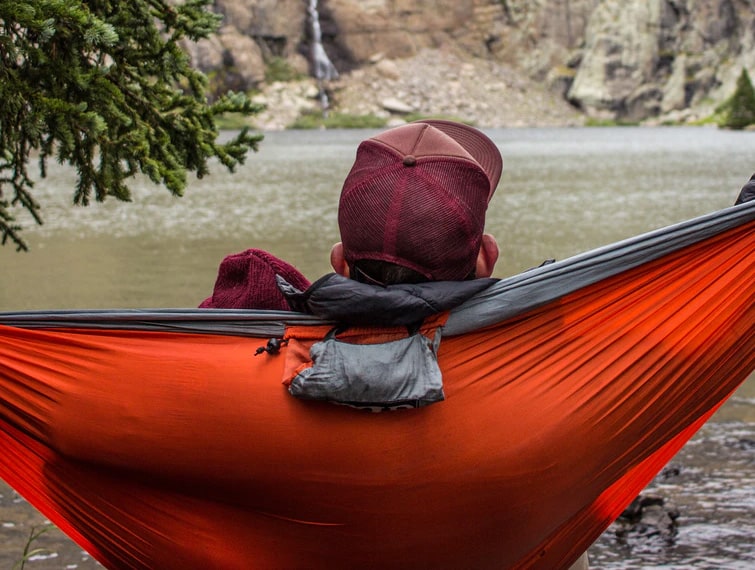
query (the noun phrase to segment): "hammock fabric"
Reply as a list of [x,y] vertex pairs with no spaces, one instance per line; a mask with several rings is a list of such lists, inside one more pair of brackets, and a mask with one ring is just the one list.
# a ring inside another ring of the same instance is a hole
[[568,568],[755,368],[755,206],[752,202],[650,233],[504,280],[450,312],[439,351],[446,400],[428,407],[377,414],[291,397],[283,385],[287,347],[278,354],[254,354],[269,338],[320,330],[325,323],[299,313],[207,310],[40,312],[0,313],[0,476],[107,568]]

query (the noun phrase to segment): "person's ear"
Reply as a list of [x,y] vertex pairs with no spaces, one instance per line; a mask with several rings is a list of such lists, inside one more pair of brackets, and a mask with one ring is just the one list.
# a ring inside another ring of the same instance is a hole
[[345,277],[349,277],[350,274],[348,265],[344,257],[343,246],[342,242],[338,242],[332,246],[330,257],[330,262],[335,272]]
[[499,256],[499,247],[494,237],[490,234],[483,234],[481,245],[476,264],[475,276],[478,278],[489,277],[492,275],[494,268]]

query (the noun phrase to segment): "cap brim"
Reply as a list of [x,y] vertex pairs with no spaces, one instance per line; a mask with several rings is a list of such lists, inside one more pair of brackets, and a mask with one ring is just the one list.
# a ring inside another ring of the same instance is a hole
[[488,137],[477,129],[461,123],[438,119],[424,119],[415,122],[428,124],[441,131],[459,143],[479,164],[488,177],[490,183],[489,202],[497,187],[502,173],[503,165],[501,154],[496,144]]

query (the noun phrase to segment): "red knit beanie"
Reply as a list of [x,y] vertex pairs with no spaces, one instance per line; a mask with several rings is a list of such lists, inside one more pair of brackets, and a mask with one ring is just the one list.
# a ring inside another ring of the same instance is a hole
[[206,299],[198,306],[201,308],[291,310],[286,299],[278,287],[275,276],[279,275],[296,288],[302,290],[308,289],[310,283],[295,267],[263,250],[257,249],[248,250],[225,257],[220,265],[212,296]]

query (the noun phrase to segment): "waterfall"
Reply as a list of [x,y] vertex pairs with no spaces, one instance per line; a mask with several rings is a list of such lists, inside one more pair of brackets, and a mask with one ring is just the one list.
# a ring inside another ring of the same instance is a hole
[[311,54],[314,71],[314,75],[318,83],[319,97],[323,112],[327,112],[329,105],[328,97],[324,87],[324,82],[329,81],[338,77],[338,73],[335,67],[329,58],[322,44],[322,37],[318,9],[318,0],[309,0],[309,5],[308,10],[311,27],[312,39]]

